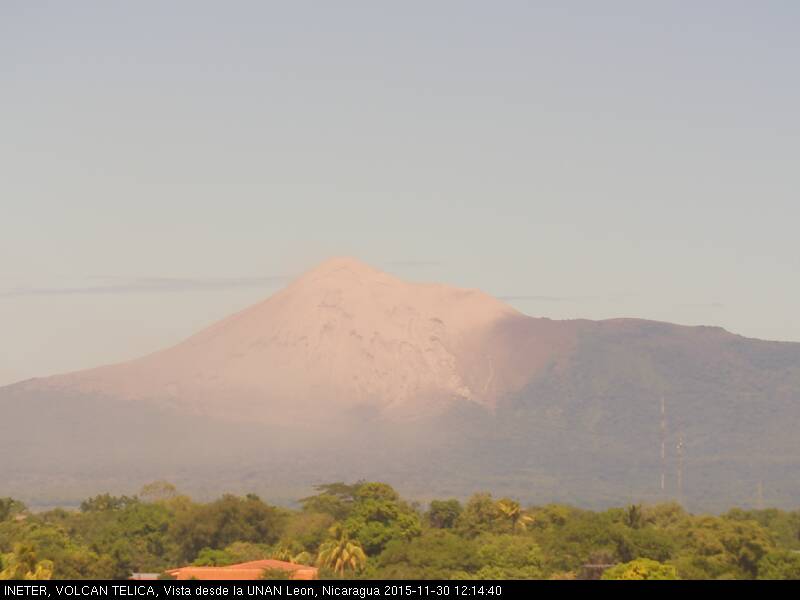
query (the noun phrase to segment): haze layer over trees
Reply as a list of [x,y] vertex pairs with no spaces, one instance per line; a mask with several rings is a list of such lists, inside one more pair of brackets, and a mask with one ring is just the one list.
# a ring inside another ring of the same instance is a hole
[[524,506],[513,499],[478,492],[463,503],[453,499],[437,499],[424,506],[404,500],[391,486],[379,482],[337,483],[318,486],[314,495],[300,499],[298,509],[276,508],[253,494],[242,496],[227,495],[203,504],[179,493],[170,483],[159,482],[146,486],[137,497],[100,495],[85,500],[77,510],[56,509],[32,514],[23,504],[10,498],[0,499],[0,579],[76,579],[127,578],[134,572],[158,573],[182,565],[219,566],[267,558],[317,565],[323,578],[524,579],[755,579],[800,579],[800,511],[732,509],[721,515],[692,515],[674,503],[645,506],[633,505],[594,512],[564,505]]

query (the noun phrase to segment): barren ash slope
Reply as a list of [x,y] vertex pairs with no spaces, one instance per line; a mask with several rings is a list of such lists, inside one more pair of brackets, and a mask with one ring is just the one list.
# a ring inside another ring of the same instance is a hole
[[[534,501],[568,501],[588,505],[679,497],[691,506],[714,508],[751,502],[760,483],[768,503],[789,505],[800,495],[800,435],[800,344],[748,340],[717,328],[687,327],[638,320],[558,321],[528,317],[482,292],[432,284],[407,283],[352,259],[333,259],[310,271],[277,294],[210,327],[178,345],[131,362],[25,382],[0,389],[0,452],[15,459],[0,463],[0,479],[8,493],[56,501],[108,489],[131,491],[132,484],[165,476],[199,493],[252,489],[274,495],[331,479],[382,478],[419,495],[467,493],[484,488]],[[669,455],[663,467],[660,458],[661,397],[666,404]],[[668,489],[660,490],[660,470],[667,470]]]
[[353,259],[341,258],[326,261],[275,295],[212,326],[176,346],[131,362],[27,382],[22,387],[29,390],[62,391],[104,396],[121,401],[153,401],[188,414],[271,423],[327,422],[331,416],[361,411],[395,420],[417,420],[441,412],[454,402],[467,401],[491,408],[503,395],[527,382],[527,373],[511,373],[507,356],[493,357],[504,345],[494,339],[497,324],[508,322],[526,323],[529,319],[503,303],[476,290],[465,290],[440,285],[407,283]]

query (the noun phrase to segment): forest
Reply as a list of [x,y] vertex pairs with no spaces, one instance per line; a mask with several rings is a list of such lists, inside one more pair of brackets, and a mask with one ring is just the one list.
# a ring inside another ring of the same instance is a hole
[[[800,579],[800,511],[732,509],[719,515],[689,513],[676,503],[629,506],[592,511],[564,505],[522,506],[515,500],[480,492],[463,501],[456,499],[434,500],[425,505],[404,499],[389,484],[377,482],[333,483],[316,486],[314,495],[299,499],[294,509],[273,506],[255,495],[226,495],[209,502],[196,502],[165,481],[148,484],[135,496],[98,495],[82,502],[79,509],[29,510],[20,500],[0,497],[0,579],[126,579],[133,573],[158,573],[183,565],[222,566],[269,557],[318,567],[324,579]],[[265,572],[264,578],[281,576]]]

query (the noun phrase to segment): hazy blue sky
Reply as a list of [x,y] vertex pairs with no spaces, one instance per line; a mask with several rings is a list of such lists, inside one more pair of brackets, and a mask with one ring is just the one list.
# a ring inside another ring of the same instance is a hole
[[715,324],[748,336],[800,341],[800,244],[798,240],[800,168],[800,3],[794,1],[468,2],[240,2],[40,2],[3,0],[0,11],[0,383],[125,359],[168,345],[214,320],[270,294],[292,275],[330,255],[351,255],[407,278],[481,288],[536,316],[601,318],[631,316],[693,324]]

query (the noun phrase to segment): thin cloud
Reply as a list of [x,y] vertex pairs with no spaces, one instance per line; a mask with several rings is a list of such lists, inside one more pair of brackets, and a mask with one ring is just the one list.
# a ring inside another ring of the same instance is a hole
[[588,297],[565,297],[553,296],[531,295],[502,295],[497,297],[504,301],[532,301],[555,302],[576,302],[591,299]]
[[707,302],[705,303],[686,303],[676,305],[685,308],[716,308],[714,309],[724,308],[724,304],[720,302]]
[[42,296],[61,295],[129,294],[146,293],[166,293],[204,291],[217,291],[241,288],[256,287],[263,287],[269,285],[279,285],[287,282],[290,278],[283,276],[267,276],[265,277],[208,278],[147,277],[130,279],[112,278],[101,278],[112,282],[103,284],[66,287],[24,287],[0,292],[0,297]]
[[636,294],[628,293],[620,293],[607,296],[594,296],[590,295],[584,296],[560,296],[538,295],[529,295],[525,294],[517,295],[501,295],[497,296],[498,299],[509,302],[518,301],[549,302],[575,302],[598,301],[607,301],[611,300],[616,301],[626,298],[636,296]]
[[442,264],[440,261],[430,260],[400,260],[398,261],[391,261],[387,263],[386,262],[387,266],[400,267],[432,267],[439,266]]

